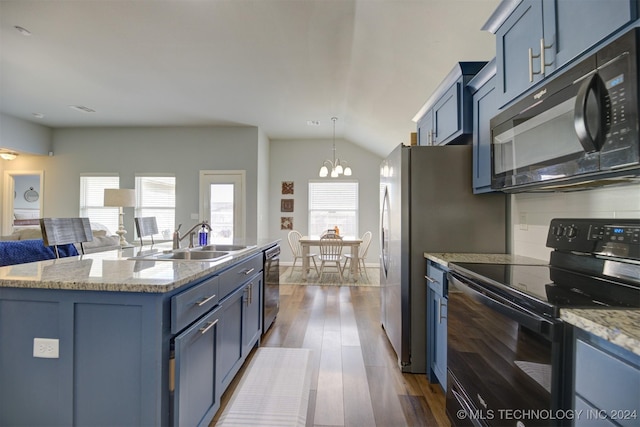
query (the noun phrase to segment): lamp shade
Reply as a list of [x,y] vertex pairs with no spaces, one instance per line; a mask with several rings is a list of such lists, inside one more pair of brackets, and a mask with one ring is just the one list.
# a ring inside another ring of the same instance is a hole
[[135,207],[135,189],[104,189],[104,206],[117,207]]

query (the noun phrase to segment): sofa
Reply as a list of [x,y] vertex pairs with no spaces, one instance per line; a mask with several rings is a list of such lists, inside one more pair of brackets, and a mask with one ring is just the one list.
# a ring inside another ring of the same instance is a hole
[[[42,234],[39,227],[26,227],[18,229],[9,235],[0,236],[0,266],[10,265],[47,259],[55,258],[53,250],[49,247],[44,246],[42,239]],[[84,253],[87,254],[120,248],[118,235],[108,235],[108,230],[98,224],[92,224],[93,241],[83,243]],[[59,246],[60,256],[70,256],[83,254],[79,243],[74,245],[63,245]]]

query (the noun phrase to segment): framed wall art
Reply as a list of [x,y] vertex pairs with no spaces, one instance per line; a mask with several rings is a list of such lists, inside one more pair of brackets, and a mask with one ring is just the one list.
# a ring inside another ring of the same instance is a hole
[[281,212],[293,212],[294,210],[294,199],[281,199]]
[[293,218],[291,217],[281,217],[281,230],[293,230]]
[[292,181],[282,181],[282,189],[281,191],[283,195],[286,194],[294,194],[294,182]]

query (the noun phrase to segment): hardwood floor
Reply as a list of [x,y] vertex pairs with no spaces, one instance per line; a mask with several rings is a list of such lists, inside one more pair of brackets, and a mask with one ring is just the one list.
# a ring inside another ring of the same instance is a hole
[[[444,396],[439,386],[428,383],[425,375],[404,374],[398,369],[396,356],[385,335],[380,323],[380,291],[378,287],[357,287],[280,285],[280,311],[274,324],[262,339],[261,346],[278,347],[308,348],[313,350],[313,373],[307,420],[307,426],[450,426],[444,408]],[[243,371],[241,371],[223,397],[221,407],[211,425],[215,423],[227,404]]]

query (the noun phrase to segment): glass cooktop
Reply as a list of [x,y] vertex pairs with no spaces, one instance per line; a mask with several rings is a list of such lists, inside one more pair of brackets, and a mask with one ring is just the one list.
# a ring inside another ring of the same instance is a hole
[[538,307],[535,311],[551,312],[557,314],[557,309],[564,307],[640,307],[640,290],[626,287],[605,279],[576,273],[546,265],[491,264],[473,263],[454,263],[451,268],[464,276],[506,298],[510,300],[525,306]]

